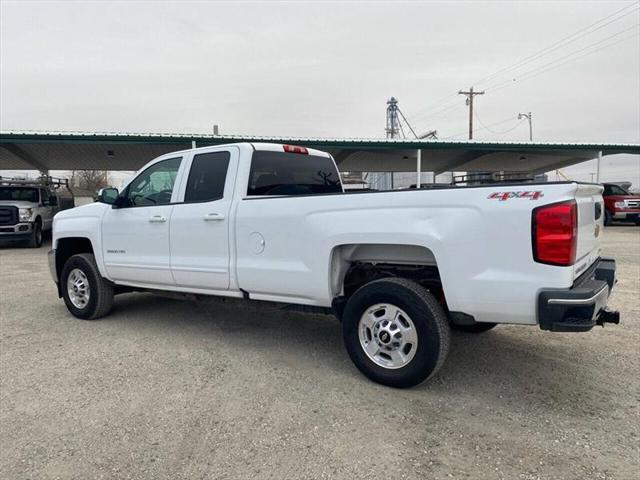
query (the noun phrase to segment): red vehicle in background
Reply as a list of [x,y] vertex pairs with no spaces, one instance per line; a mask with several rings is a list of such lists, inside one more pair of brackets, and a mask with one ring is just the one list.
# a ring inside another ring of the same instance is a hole
[[619,185],[612,183],[603,183],[604,189],[603,196],[605,204],[605,225],[610,225],[612,221],[619,221],[634,222],[636,225],[640,225],[640,196],[632,194]]

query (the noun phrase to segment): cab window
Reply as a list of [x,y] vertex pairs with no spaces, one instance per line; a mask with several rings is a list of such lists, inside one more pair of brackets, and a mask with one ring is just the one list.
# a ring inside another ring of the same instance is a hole
[[182,158],[172,158],[155,163],[144,171],[130,183],[126,190],[124,197],[124,207],[165,205],[170,203],[176,178],[181,162]]
[[188,178],[185,194],[184,202],[206,202],[216,200],[222,198],[224,193],[224,187],[230,158],[230,154],[227,150],[222,152],[214,152],[195,155],[193,160]]
[[333,161],[330,157],[272,151],[257,151],[253,153],[251,167],[249,183],[247,194],[251,196],[272,195],[285,195],[289,196],[315,194],[341,193],[342,189],[339,174]]

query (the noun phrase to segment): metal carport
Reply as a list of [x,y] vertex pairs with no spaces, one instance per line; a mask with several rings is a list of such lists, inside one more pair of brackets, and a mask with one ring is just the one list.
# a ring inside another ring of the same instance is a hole
[[122,170],[135,170],[158,155],[187,148],[238,142],[268,142],[293,144],[311,147],[330,152],[335,157],[341,171],[392,172],[416,172],[419,151],[421,155],[421,171],[438,174],[448,171],[484,172],[491,171],[506,171],[540,173],[597,158],[600,151],[603,155],[622,154],[640,154],[640,144],[560,143],[526,142],[448,141],[438,140],[319,138],[242,136],[236,135],[113,133],[62,132],[7,132],[0,132],[0,169],[68,170],[79,169]]

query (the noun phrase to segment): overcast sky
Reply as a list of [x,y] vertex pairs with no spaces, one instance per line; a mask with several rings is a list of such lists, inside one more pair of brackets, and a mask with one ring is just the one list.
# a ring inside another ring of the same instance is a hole
[[[431,2],[65,2],[0,1],[0,129],[5,130],[56,130],[209,133],[216,122],[222,133],[338,137],[384,137],[386,99],[393,95],[416,130],[437,129],[441,138],[466,138],[468,112],[458,89],[487,89],[484,96],[476,97],[476,138],[484,140],[528,140],[527,121],[517,121],[518,112],[532,112],[535,141],[640,142],[640,1]],[[610,157],[603,166],[603,180],[630,180],[640,185],[639,157]],[[567,170],[579,180],[588,180],[595,167],[588,163]],[[614,13],[609,19],[553,48],[554,43]],[[521,66],[501,72],[525,58]],[[551,45],[539,58],[534,54]]]

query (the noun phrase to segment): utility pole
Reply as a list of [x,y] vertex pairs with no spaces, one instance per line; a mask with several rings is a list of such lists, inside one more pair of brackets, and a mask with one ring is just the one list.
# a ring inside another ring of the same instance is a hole
[[519,113],[518,116],[518,120],[525,118],[528,120],[529,128],[529,141],[532,141],[532,114],[533,113],[530,112],[526,113]]
[[464,91],[460,90],[458,93],[466,96],[466,103],[469,107],[469,140],[473,140],[473,106],[474,96],[479,95],[484,95],[485,91],[478,92],[474,92],[473,87],[470,87],[469,91]]

